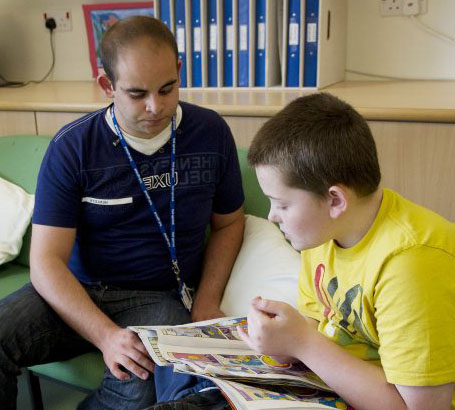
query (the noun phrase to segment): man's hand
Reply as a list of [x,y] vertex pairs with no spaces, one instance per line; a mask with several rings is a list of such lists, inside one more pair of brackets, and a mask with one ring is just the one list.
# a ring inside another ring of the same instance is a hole
[[103,344],[99,346],[103,354],[104,361],[111,372],[115,377],[121,380],[126,380],[131,376],[123,370],[128,370],[145,381],[148,377],[150,372],[154,372],[154,364],[136,333],[122,328],[117,328],[110,333],[108,337],[105,337]]
[[300,345],[304,339],[306,334],[311,328],[304,317],[296,310],[287,303],[263,299],[259,297],[252,300],[252,305],[247,317],[248,323],[248,333],[238,326],[238,330],[241,337],[248,345],[252,349],[262,354],[268,355],[273,357],[282,356],[296,357],[296,347]]

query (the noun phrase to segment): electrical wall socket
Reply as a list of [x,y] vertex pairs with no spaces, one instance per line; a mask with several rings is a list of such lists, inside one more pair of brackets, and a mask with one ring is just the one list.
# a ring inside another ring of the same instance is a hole
[[60,32],[71,31],[72,27],[71,12],[68,10],[51,10],[43,12],[43,16],[44,20],[48,18],[54,18],[56,23],[55,31]]
[[401,16],[403,13],[403,0],[380,0],[380,6],[381,16]]
[[428,4],[428,0],[380,0],[380,10],[381,16],[409,16],[422,14],[427,13]]

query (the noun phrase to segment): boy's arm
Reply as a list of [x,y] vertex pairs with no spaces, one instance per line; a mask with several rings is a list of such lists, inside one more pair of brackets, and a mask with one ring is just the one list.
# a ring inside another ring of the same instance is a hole
[[299,359],[321,378],[336,392],[357,410],[364,409],[421,409],[448,410],[450,406],[453,388],[453,384],[429,387],[412,387],[396,386],[387,382],[384,371],[380,367],[362,360],[353,356],[318,332],[308,321],[289,305],[281,302],[257,299],[253,302],[253,306],[248,316],[248,335],[239,328],[241,336],[251,348],[267,355],[288,355]]
[[220,309],[220,306],[225,287],[242,243],[245,220],[243,206],[238,210],[228,214],[221,214],[213,213],[211,220],[211,233],[205,254],[202,275],[198,290],[195,296],[194,302],[191,314],[193,321],[198,321],[216,318],[226,316]]
[[31,280],[36,290],[65,322],[83,337],[95,345],[102,351],[105,363],[115,377],[123,380],[128,379],[129,375],[121,370],[121,365],[143,379],[148,377],[148,371],[153,371],[153,363],[150,359],[141,341],[133,332],[119,327],[102,312],[93,302],[83,287],[68,269],[67,265],[74,242],[76,229],[70,228],[64,228],[33,224],[30,261],[31,269]]

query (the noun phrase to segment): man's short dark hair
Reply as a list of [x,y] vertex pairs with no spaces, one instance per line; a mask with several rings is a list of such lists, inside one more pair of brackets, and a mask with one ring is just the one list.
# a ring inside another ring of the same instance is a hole
[[177,65],[178,59],[178,48],[174,37],[172,33],[164,23],[152,17],[144,16],[131,16],[115,23],[105,32],[102,38],[100,48],[101,60],[104,70],[111,81],[115,86],[116,78],[116,68],[118,53],[129,46],[135,41],[141,38],[149,38],[159,44],[167,45],[172,49],[175,54]]
[[284,176],[285,182],[288,186],[307,190],[322,198],[326,196],[330,187],[336,184],[342,184],[354,190],[359,197],[366,196],[377,190],[381,177],[376,148],[372,134],[364,118],[345,102],[327,93],[317,93],[296,99],[265,123],[254,138],[248,153],[248,161],[251,166],[269,165],[277,168]]

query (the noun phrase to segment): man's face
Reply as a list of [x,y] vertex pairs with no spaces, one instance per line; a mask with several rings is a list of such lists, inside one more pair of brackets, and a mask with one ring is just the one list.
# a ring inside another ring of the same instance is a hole
[[274,167],[263,165],[256,168],[257,177],[262,190],[269,199],[271,204],[268,218],[271,222],[278,223],[280,228],[295,249],[300,250],[308,249],[316,247],[326,242],[331,239],[330,234],[331,219],[329,212],[330,209],[329,200],[321,199],[311,192],[296,188],[291,188],[285,184],[282,173]]
[[114,100],[116,117],[121,128],[133,136],[149,139],[157,135],[167,127],[176,111],[179,98],[179,68],[176,62],[176,57],[172,49],[167,44],[159,44],[149,39],[145,38],[138,40],[125,49],[120,50],[117,58],[115,90],[112,86],[112,96]]

